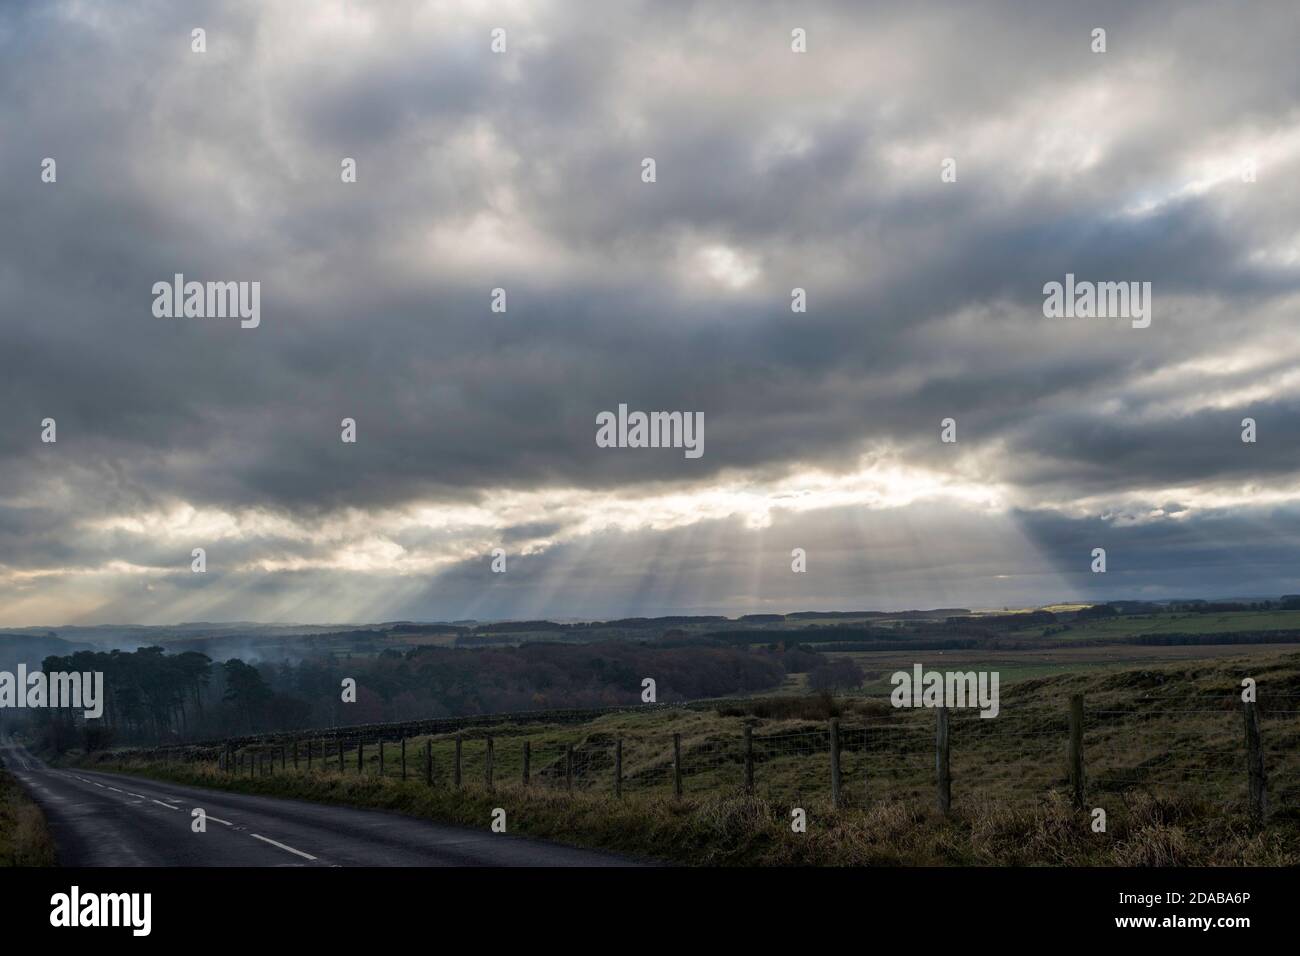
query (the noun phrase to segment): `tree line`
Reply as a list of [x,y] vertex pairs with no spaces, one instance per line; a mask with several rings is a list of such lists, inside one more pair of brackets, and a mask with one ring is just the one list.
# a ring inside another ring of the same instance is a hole
[[[87,721],[75,710],[31,712],[46,745],[55,750],[180,742],[219,737],[368,723],[539,710],[629,705],[641,702],[644,678],[654,679],[657,701],[670,703],[703,698],[747,695],[780,686],[788,673],[807,673],[814,687],[851,686],[861,682],[861,671],[846,661],[831,661],[819,653],[798,647],[657,646],[622,642],[590,644],[543,643],[472,650],[425,646],[364,656],[316,656],[273,662],[231,659],[218,663],[198,651],[170,654],[161,647],[144,647],[134,651],[83,651],[44,659],[44,671],[104,672],[105,707],[102,719]],[[356,701],[343,701],[344,678],[356,680]]]

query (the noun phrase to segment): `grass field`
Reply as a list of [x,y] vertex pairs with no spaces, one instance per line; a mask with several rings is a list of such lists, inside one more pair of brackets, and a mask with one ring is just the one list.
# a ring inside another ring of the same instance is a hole
[[13,777],[0,769],[0,866],[50,866],[55,864],[54,848],[47,832],[43,814]]
[[[1224,613],[1180,613],[1130,614],[1114,617],[1073,623],[1070,629],[1050,636],[1064,642],[1098,638],[1120,638],[1146,634],[1188,633],[1193,634],[1226,634],[1256,631],[1300,631],[1300,611],[1285,610],[1267,610]],[[1042,629],[1026,630],[1025,635],[1042,635]]]
[[860,691],[867,694],[886,694],[891,688],[890,675],[899,670],[909,670],[918,659],[930,667],[946,669],[986,669],[999,671],[1003,687],[1024,680],[1073,674],[1121,671],[1138,667],[1155,667],[1183,662],[1237,661],[1297,652],[1295,644],[1251,645],[1248,650],[1241,645],[1157,645],[1075,646],[1066,643],[1053,647],[1011,651],[988,649],[927,651],[827,651],[829,656],[851,658],[862,668],[867,678]]
[[[492,807],[506,808],[511,831],[687,863],[962,864],[1299,864],[1300,854],[1300,652],[1247,655],[1022,679],[1003,687],[1000,717],[984,721],[968,710],[952,715],[953,815],[945,819],[935,811],[935,712],[893,708],[880,699],[763,698],[706,709],[611,713],[578,725],[501,725],[461,734],[462,786],[453,786],[455,734],[407,740],[407,780],[400,780],[400,745],[387,741],[381,777],[378,740],[363,740],[361,772],[353,740],[339,772],[336,743],[324,763],[315,744],[312,773],[305,771],[305,740],[299,742],[299,771],[279,744],[245,747],[239,773],[221,773],[210,760],[162,765],[154,758],[102,755],[94,765],[235,789],[391,809],[474,826],[486,826]],[[1270,814],[1264,828],[1252,827],[1246,811],[1245,746],[1239,687],[1243,675],[1258,681]],[[1072,693],[1085,695],[1086,807],[1106,810],[1108,831],[1096,834],[1067,801],[1067,700]],[[843,789],[840,808],[830,806],[830,714],[838,714]],[[745,792],[745,725],[753,738],[754,792]],[[673,734],[679,737],[682,797],[674,797]],[[790,812],[799,806],[808,812],[808,833],[790,832]],[[425,741],[433,752],[434,786],[424,784]],[[622,797],[615,798],[615,758],[622,740]],[[530,749],[530,785],[522,782],[524,740]],[[488,736],[492,738],[492,789],[487,784]]]

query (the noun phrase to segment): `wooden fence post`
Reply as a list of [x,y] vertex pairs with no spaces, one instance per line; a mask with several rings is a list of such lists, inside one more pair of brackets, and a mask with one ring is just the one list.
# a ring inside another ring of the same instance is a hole
[[406,738],[403,736],[400,741],[401,780],[405,781],[407,776],[406,759]]
[[522,785],[528,788],[530,781],[530,741],[526,739],[523,742],[523,751],[522,760],[523,764],[522,771]]
[[573,745],[569,743],[566,747],[565,776],[565,781],[566,791],[572,791],[573,760]]
[[744,737],[744,765],[745,791],[751,795],[754,791],[754,770],[752,725],[747,723],[744,727],[743,733]]
[[292,757],[294,770],[297,771],[299,767],[298,741],[296,737],[293,742],[293,748]]
[[1076,810],[1083,810],[1085,805],[1085,794],[1083,740],[1083,707],[1084,699],[1082,694],[1075,694],[1070,697],[1069,726],[1069,772],[1073,804]]
[[280,759],[282,772],[286,770],[286,746],[282,741],[280,748]]
[[839,724],[838,719],[832,718],[830,722],[829,735],[831,770],[831,781],[832,803],[833,808],[838,809],[841,804],[841,776],[839,739],[838,728]]
[[309,737],[306,742],[306,764],[308,772],[310,772],[312,767],[312,741]]
[[487,790],[491,790],[493,786],[493,774],[494,744],[493,739],[490,735],[486,740],[485,769],[485,781]]
[[674,796],[680,798],[682,795],[682,774],[680,744],[681,737],[680,733],[673,733],[673,762],[674,784]]
[[615,794],[616,798],[621,798],[622,792],[622,781],[623,777],[622,764],[623,740],[621,736],[616,740],[615,753]]
[[1252,701],[1243,704],[1247,753],[1247,763],[1249,794],[1249,811],[1252,822],[1262,825],[1266,812],[1266,781],[1261,744],[1258,712],[1256,703]]
[[949,815],[951,807],[951,781],[949,755],[950,757],[949,711],[947,707],[941,707],[937,709],[936,761],[938,792],[938,809],[945,817]]
[[461,787],[462,775],[462,734],[458,732],[455,739],[454,783],[457,788]]

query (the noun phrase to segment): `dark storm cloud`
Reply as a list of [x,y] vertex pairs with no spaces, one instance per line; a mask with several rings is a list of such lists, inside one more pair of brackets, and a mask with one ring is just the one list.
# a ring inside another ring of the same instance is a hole
[[[738,472],[764,480],[810,467],[851,471],[864,451],[1000,487],[1028,510],[1170,487],[1291,482],[1297,398],[1285,368],[1298,286],[1294,181],[1300,170],[1293,54],[1299,26],[1285,5],[996,3],[908,4],[612,4],[597,19],[570,5],[479,14],[413,3],[342,6],[133,3],[108,15],[84,4],[12,4],[0,11],[0,202],[7,227],[0,236],[0,566],[9,568],[184,567],[189,550],[138,532],[87,529],[98,518],[176,508],[247,509],[319,530],[350,508],[369,515],[425,504],[493,506],[495,493],[575,488],[597,493],[661,483],[695,492]],[[706,455],[608,453],[593,445],[595,413],[618,406],[704,411]],[[1045,320],[1041,287],[1069,271],[1084,279],[1152,281],[1156,318],[1140,332],[1120,320]],[[150,286],[179,272],[191,279],[261,281],[263,322],[255,331],[224,320],[154,319]],[[295,538],[257,529],[226,544],[225,562],[321,561],[339,546],[338,537]],[[387,540],[454,559],[468,547],[455,528],[391,528]],[[579,532],[572,514],[507,521],[493,536],[518,544]],[[1260,182],[1208,181],[1247,150],[1260,152]],[[311,574],[297,573],[252,591],[286,600]],[[669,569],[660,565],[630,595],[647,605]],[[710,251],[722,249],[747,275],[710,274]],[[511,52],[491,55],[486,31],[507,25]],[[939,419],[958,418],[959,445],[937,443]],[[1258,445],[1236,441],[1244,415],[1261,422]],[[809,29],[809,54],[789,53],[791,26]],[[1109,53],[1088,52],[1092,27],[1108,29]],[[342,417],[358,420],[358,445],[337,440]],[[339,183],[341,157],[358,159],[359,182]],[[38,181],[43,156],[59,160],[57,185]],[[191,27],[207,29],[209,53],[189,53]],[[809,313],[790,313],[791,287],[808,289]],[[487,311],[494,286],[508,289],[509,313]],[[58,419],[58,445],[38,442],[44,417]],[[958,183],[939,183],[939,161],[957,158]],[[641,157],[657,159],[658,183],[640,182]],[[667,545],[648,531],[628,534],[650,552]],[[1203,364],[1230,354],[1241,363],[1206,374]]]

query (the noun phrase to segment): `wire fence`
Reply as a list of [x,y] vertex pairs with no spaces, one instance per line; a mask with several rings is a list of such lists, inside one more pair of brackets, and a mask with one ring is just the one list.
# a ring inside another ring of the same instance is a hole
[[133,752],[125,758],[210,764],[223,774],[254,777],[288,773],[364,775],[441,787],[523,788],[612,795],[639,794],[678,797],[744,790],[781,801],[821,797],[838,806],[866,806],[881,800],[934,800],[944,813],[968,800],[994,800],[1006,804],[1034,804],[1050,791],[1061,791],[1081,806],[1140,791],[1195,797],[1243,807],[1261,818],[1271,809],[1300,805],[1300,694],[1272,695],[1247,704],[1235,695],[1143,695],[1087,708],[1079,695],[1063,706],[1029,706],[988,719],[971,710],[887,708],[820,722],[794,720],[792,729],[765,728],[757,718],[700,719],[697,711],[652,732],[602,732],[562,726],[538,730],[520,727],[477,728],[407,738],[376,732],[337,733]]

